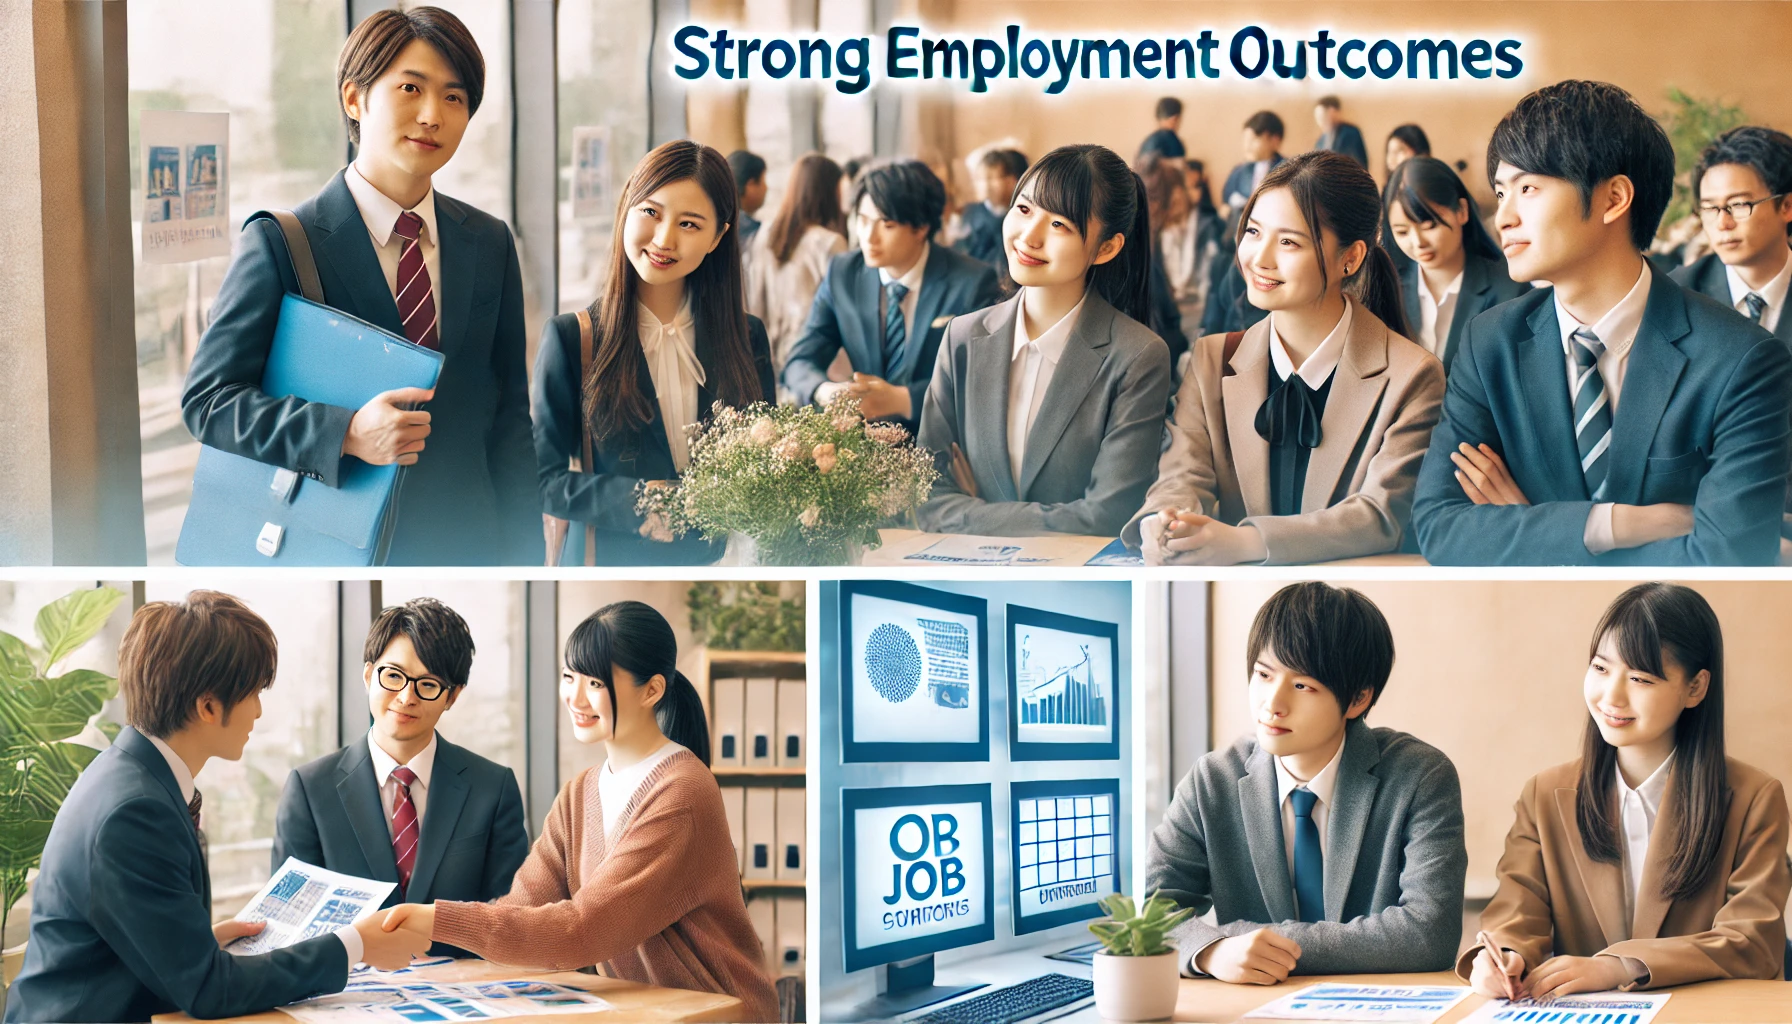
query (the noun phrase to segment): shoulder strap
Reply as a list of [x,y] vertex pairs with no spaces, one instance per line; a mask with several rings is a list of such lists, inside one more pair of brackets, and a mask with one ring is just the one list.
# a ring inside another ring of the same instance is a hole
[[260,219],[271,219],[277,224],[284,238],[288,254],[302,297],[323,305],[324,296],[314,257],[306,234],[296,215],[289,210],[279,209],[269,209],[252,214],[245,224]]
[[[594,336],[593,321],[590,306],[578,310],[576,314],[580,331],[580,349],[578,402],[581,442],[581,471],[592,472],[594,465],[592,438],[589,425],[585,420],[582,395],[585,381],[589,373],[593,354]],[[587,566],[595,565],[596,541],[594,524],[587,523],[584,548],[584,561]]]

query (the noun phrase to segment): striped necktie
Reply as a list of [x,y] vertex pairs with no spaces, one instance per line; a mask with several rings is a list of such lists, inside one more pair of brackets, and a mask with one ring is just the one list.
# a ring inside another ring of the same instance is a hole
[[1747,309],[1746,315],[1753,323],[1760,324],[1767,305],[1766,300],[1759,294],[1752,291],[1745,295],[1743,301]]
[[415,212],[405,211],[398,218],[394,230],[404,241],[397,272],[398,287],[395,296],[406,338],[415,344],[432,349],[439,348],[439,340],[437,308],[433,295],[432,283],[419,241],[423,220]]
[[885,379],[894,382],[902,362],[906,345],[906,327],[900,304],[910,289],[897,281],[892,281],[886,285],[886,305],[884,331],[885,367]]
[[415,806],[409,788],[417,782],[417,776],[410,768],[401,765],[393,769],[390,777],[397,783],[393,807],[392,842],[401,890],[408,889],[414,869],[420,830]]
[[1605,381],[1598,366],[1598,361],[1606,346],[1591,329],[1583,327],[1572,332],[1572,351],[1577,369],[1573,390],[1573,412],[1581,465],[1589,493],[1594,500],[1602,500],[1608,469],[1612,422],[1611,407]]

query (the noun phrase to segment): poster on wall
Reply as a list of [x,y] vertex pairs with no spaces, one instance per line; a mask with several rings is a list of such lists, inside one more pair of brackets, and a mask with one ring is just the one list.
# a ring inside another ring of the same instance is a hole
[[1119,759],[1119,712],[1118,625],[1010,604],[1007,608],[1007,667],[1010,756],[1012,760]]
[[182,111],[144,110],[140,121],[143,208],[141,212],[141,256],[144,263],[179,263],[231,254],[228,181],[228,114]]
[[605,222],[612,218],[614,200],[610,185],[610,129],[606,126],[577,126],[572,131],[572,175],[571,190],[573,219],[582,221]]
[[987,602],[980,598],[890,581],[844,581],[840,584],[841,668],[844,762],[983,761],[988,760]]

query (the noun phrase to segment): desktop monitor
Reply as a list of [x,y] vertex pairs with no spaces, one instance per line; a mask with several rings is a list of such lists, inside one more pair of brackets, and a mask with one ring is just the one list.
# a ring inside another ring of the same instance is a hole
[[1103,915],[1098,901],[1121,890],[1118,838],[1120,823],[1118,778],[1017,782],[1011,783],[1010,869],[1014,931],[1017,936]]
[[839,658],[842,762],[988,761],[989,755],[989,707],[986,599],[893,581],[863,580],[839,583]]
[[[994,866],[991,785],[977,784],[842,790],[842,860],[844,962],[846,971],[888,966],[880,982],[881,1011],[892,1014],[948,998],[970,988],[940,988],[932,985],[931,953],[994,940]],[[928,957],[920,968],[904,962]]]

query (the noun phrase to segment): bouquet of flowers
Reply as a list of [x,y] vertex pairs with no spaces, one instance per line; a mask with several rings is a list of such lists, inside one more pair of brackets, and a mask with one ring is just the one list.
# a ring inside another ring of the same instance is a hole
[[856,398],[839,396],[825,408],[755,404],[741,411],[718,404],[708,425],[691,425],[690,462],[677,484],[637,487],[637,512],[659,519],[674,536],[696,531],[712,541],[735,533],[752,539],[762,565],[837,565],[854,563],[859,550],[879,545],[877,524],[915,509],[927,498],[937,474],[928,451],[906,443],[908,432],[899,424],[863,421]]

